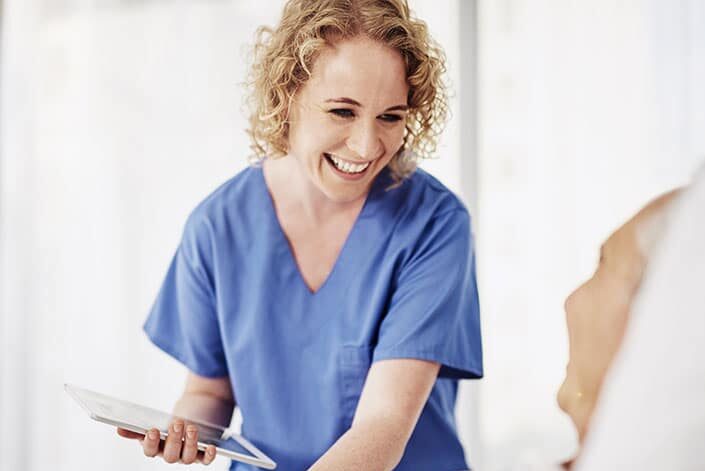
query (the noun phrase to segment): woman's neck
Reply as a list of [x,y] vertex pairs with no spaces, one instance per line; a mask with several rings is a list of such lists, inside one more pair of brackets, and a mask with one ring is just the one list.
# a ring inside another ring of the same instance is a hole
[[330,199],[317,187],[313,184],[295,159],[291,155],[276,159],[266,159],[263,163],[263,170],[269,191],[278,211],[297,213],[311,223],[317,225],[326,221],[331,221],[347,215],[356,217],[365,201],[365,196],[350,202],[337,202]]

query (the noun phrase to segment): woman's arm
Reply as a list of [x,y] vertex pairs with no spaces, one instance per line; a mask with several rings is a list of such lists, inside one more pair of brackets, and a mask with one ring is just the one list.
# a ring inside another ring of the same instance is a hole
[[227,427],[230,423],[235,405],[235,401],[230,382],[229,377],[215,378],[208,378],[189,373],[183,394],[174,406],[173,414],[178,416],[185,417]]
[[410,359],[391,359],[373,363],[366,380],[351,428],[311,467],[309,471],[333,470],[338,471],[358,471],[362,469],[369,471],[381,471],[392,470],[400,461],[407,443],[412,433],[437,377],[440,367],[439,363]]

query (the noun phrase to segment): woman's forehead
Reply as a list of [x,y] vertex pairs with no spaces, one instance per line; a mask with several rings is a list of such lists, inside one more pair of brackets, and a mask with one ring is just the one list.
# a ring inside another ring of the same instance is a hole
[[366,39],[352,39],[337,42],[334,46],[330,46],[323,49],[314,64],[311,77],[305,86],[313,99],[322,100],[341,97],[348,97],[364,105],[380,105],[393,106],[406,104],[408,90],[404,60],[397,51],[377,42]]

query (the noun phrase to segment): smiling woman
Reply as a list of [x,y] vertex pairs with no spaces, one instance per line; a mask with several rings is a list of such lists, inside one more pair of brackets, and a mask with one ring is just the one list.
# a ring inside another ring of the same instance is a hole
[[[242,414],[242,434],[284,469],[460,470],[469,468],[455,426],[454,410],[459,379],[483,376],[478,300],[470,216],[459,199],[430,175],[415,168],[416,159],[432,153],[446,110],[443,55],[429,36],[425,23],[412,17],[405,1],[371,0],[288,1],[280,25],[258,44],[253,71],[253,113],[249,132],[262,164],[246,169],[219,187],[194,210],[144,329],[153,342],[189,368],[185,391],[175,407],[175,415],[227,426],[236,405]],[[197,426],[175,419],[163,444],[156,429],[144,436],[119,430],[121,436],[139,440],[146,456],[162,455],[166,462],[212,462],[215,450],[196,451]],[[233,462],[231,469],[251,469],[248,465]]]
[[[226,425],[237,405],[242,415],[242,434],[285,469],[460,470],[468,467],[453,418],[459,379],[483,376],[477,288],[470,216],[461,201],[428,173],[415,169],[416,159],[431,154],[446,113],[443,54],[429,36],[424,23],[412,17],[404,0],[293,0],[286,4],[280,25],[258,44],[253,69],[253,112],[249,136],[262,164],[248,168],[218,188],[194,210],[144,329],[154,343],[190,369],[186,389],[175,407],[175,415]],[[120,430],[122,437],[140,439],[146,456],[162,455],[166,462],[212,462],[214,453],[196,453],[197,429],[177,419],[163,445],[155,432],[144,436]],[[250,466],[233,462],[231,469],[245,471]]]

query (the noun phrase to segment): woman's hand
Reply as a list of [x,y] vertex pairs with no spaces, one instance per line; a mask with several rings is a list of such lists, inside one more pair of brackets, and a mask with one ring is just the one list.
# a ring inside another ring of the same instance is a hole
[[186,423],[181,419],[176,419],[170,424],[167,438],[162,442],[158,429],[154,428],[149,430],[146,435],[118,428],[117,433],[124,438],[138,440],[142,446],[145,456],[150,457],[160,456],[168,463],[177,463],[190,464],[197,462],[207,465],[214,461],[216,454],[215,445],[209,445],[205,452],[197,449],[198,434],[198,426]]
[[[224,427],[230,422],[235,404],[229,377],[213,378],[202,377],[189,372],[184,392],[174,407],[172,413],[174,417],[187,417],[207,423],[218,424]],[[153,428],[145,434],[132,432],[121,428],[117,429],[118,434],[124,438],[138,440],[142,447],[145,456],[152,457],[160,456],[168,463],[178,463],[189,464],[197,462],[207,465],[214,461],[216,454],[215,446],[211,445],[204,451],[197,450],[198,432],[198,426],[181,418],[175,418],[169,426],[168,436],[164,441],[160,439],[159,429]]]

